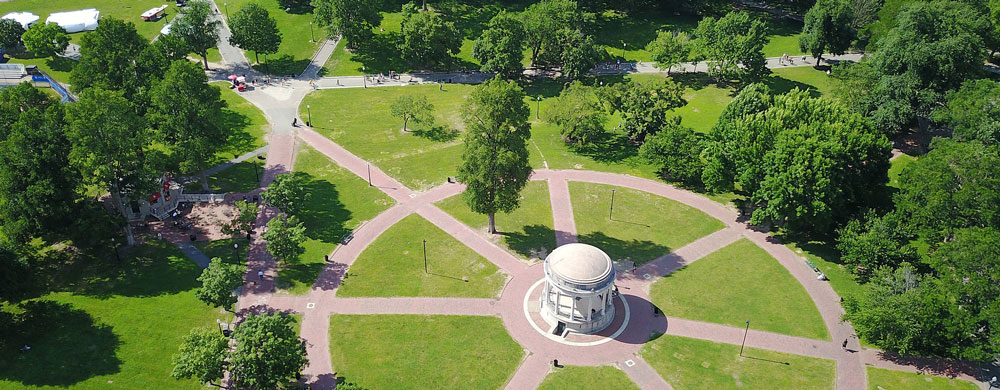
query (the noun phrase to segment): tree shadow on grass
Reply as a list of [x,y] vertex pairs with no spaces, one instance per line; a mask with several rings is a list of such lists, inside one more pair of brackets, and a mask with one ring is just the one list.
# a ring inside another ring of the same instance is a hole
[[537,225],[532,225],[524,226],[523,232],[500,232],[507,246],[517,254],[527,258],[543,259],[556,247],[555,236],[555,231],[549,226]]
[[594,137],[592,141],[585,144],[574,144],[570,146],[571,150],[576,153],[602,163],[620,163],[628,159],[633,158],[638,156],[638,147],[628,139],[626,135],[618,133],[608,132],[604,133]]
[[609,16],[605,15],[598,15],[595,25],[595,43],[612,48],[611,53],[617,57],[621,54],[622,42],[627,44],[626,49],[633,50],[645,48],[648,43],[656,38],[658,31],[662,30],[669,31],[690,31],[696,26],[696,17],[669,15],[667,10],[655,10],[639,14],[635,13],[626,16],[620,15]]
[[450,127],[446,127],[442,125],[433,125],[427,129],[411,130],[411,133],[415,136],[438,142],[448,142],[457,138],[461,134],[458,130]]
[[54,71],[67,72],[71,72],[77,63],[77,61],[67,58],[58,56],[54,56],[46,59],[46,64]]
[[[115,354],[120,342],[110,326],[96,323],[90,315],[67,304],[44,300],[25,302],[19,307],[25,311],[16,316],[16,330],[6,344],[7,348],[0,356],[0,379],[9,380],[27,386],[49,386],[68,387],[93,377],[119,373],[121,362]],[[24,353],[19,350],[26,344],[32,348]]]
[[296,76],[303,72],[310,62],[310,58],[296,58],[288,54],[281,54],[274,58],[268,57],[265,64],[254,64],[253,69],[276,76]]
[[345,224],[353,215],[339,199],[339,193],[336,187],[328,181],[316,178],[308,173],[296,173],[307,177],[305,191],[311,195],[297,215],[306,227],[306,237],[328,243],[339,243],[344,236],[351,231]]
[[609,255],[613,261],[624,260],[630,260],[639,265],[646,263],[671,252],[671,248],[646,240],[624,240],[606,235],[602,232],[594,232],[577,236],[579,242],[589,244],[597,247],[601,249]]
[[300,259],[290,259],[283,262],[280,275],[276,282],[279,289],[289,289],[297,284],[313,285],[316,281],[317,277],[322,271],[325,265],[323,262],[303,263]]
[[[221,150],[237,155],[251,151],[256,148],[256,137],[250,133],[249,128],[251,124],[250,118],[230,108],[226,108],[220,111],[219,123],[221,127],[228,130],[230,134]],[[215,163],[219,163],[224,161],[228,161],[228,157],[221,156],[217,156]]]
[[696,91],[712,85],[716,85],[715,79],[708,75],[707,73],[676,73],[671,75],[670,78],[685,87]]
[[790,80],[776,75],[771,75],[763,80],[763,84],[767,85],[774,94],[783,94],[791,91],[796,88],[800,89],[809,93],[810,97],[816,98],[821,96],[821,92],[814,86],[797,81]]
[[354,50],[351,60],[360,63],[365,67],[364,72],[368,74],[380,73],[388,73],[390,70],[400,72],[410,70],[402,60],[397,44],[402,39],[401,34],[394,32],[387,32],[385,33],[377,33],[371,40],[367,41]]
[[170,244],[165,242],[157,242],[130,248],[122,248],[120,254],[121,262],[114,258],[92,259],[86,260],[90,264],[79,264],[78,279],[68,284],[69,289],[83,295],[104,299],[114,296],[147,297],[178,293],[191,290],[199,286],[197,279],[202,270],[199,266],[185,257]]

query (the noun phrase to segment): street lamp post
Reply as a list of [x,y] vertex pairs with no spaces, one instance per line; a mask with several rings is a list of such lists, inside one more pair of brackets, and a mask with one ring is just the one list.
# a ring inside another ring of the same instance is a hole
[[224,2],[224,4],[226,15],[227,23],[229,18],[228,7],[228,3],[226,2]]
[[311,127],[311,105],[307,104],[307,113],[308,115],[307,126]]
[[116,261],[120,263],[122,261],[121,260],[118,253],[118,246],[115,238],[111,238],[113,249],[116,259]]
[[315,40],[313,28],[313,23],[311,20],[309,24],[310,25],[311,41],[311,42],[315,42]]
[[613,209],[615,194],[616,189],[612,188],[612,192],[610,208],[609,215],[609,220],[613,220]]
[[373,186],[371,175],[370,164],[367,164],[367,168],[369,185],[370,187]]
[[540,119],[539,114],[540,116],[540,103],[541,97],[540,95],[536,97],[536,119]]
[[366,67],[362,66],[363,76],[363,84],[364,88],[367,88],[367,76],[365,72],[365,68]]
[[623,42],[622,45],[623,43],[623,48],[622,57],[624,60],[625,56],[625,52],[627,44],[628,43]]
[[747,335],[750,321],[748,320],[746,320],[746,327],[744,336],[743,340],[741,344],[741,348],[739,356],[743,357],[742,353],[744,348],[745,342]]
[[425,239],[423,239],[423,251],[424,263],[425,273],[428,273],[427,264],[426,245],[427,240]]
[[252,160],[251,161],[255,169],[255,177],[258,184],[260,181],[259,173],[258,169],[258,165],[256,161]]
[[239,264],[238,251],[238,243],[234,243],[233,248],[234,246],[234,260],[236,264]]

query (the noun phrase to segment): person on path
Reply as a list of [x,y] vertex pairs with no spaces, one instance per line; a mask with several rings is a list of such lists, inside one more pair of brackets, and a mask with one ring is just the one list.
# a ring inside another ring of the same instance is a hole
[[845,338],[845,339],[842,344],[842,348],[846,351],[847,350],[848,338]]
[[[264,273],[263,270],[259,270],[257,274],[258,274],[258,276],[259,280],[263,280]],[[846,344],[846,341],[845,342]]]

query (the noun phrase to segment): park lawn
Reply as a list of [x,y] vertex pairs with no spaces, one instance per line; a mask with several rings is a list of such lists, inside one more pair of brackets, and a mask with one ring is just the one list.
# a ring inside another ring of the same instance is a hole
[[[258,59],[262,62],[253,67],[257,70],[280,76],[297,76],[306,68],[318,47],[325,37],[325,31],[318,26],[312,26],[313,14],[311,10],[294,10],[287,12],[280,7],[277,0],[267,0],[263,1],[251,0],[216,0],[217,5],[221,12],[228,15],[234,15],[244,6],[252,2],[256,2],[264,7],[275,20],[282,37],[277,53],[267,56],[265,65],[263,55]],[[255,58],[254,51],[245,51],[246,58],[253,62]],[[314,35],[317,42],[310,42]],[[225,2],[220,7],[217,2]]]
[[230,134],[225,146],[216,153],[216,164],[224,162],[267,145],[266,137],[270,131],[270,125],[263,113],[259,108],[240,96],[235,90],[229,89],[230,83],[226,82],[216,82],[212,84],[221,88],[221,95],[226,104],[222,111],[221,121],[224,127],[228,128]]
[[748,240],[742,239],[654,282],[650,293],[652,302],[669,316],[734,326],[743,326],[748,319],[754,329],[796,336],[825,340],[830,338],[821,316],[807,292],[787,270],[764,250]]
[[974,383],[964,380],[900,371],[871,367],[867,367],[868,387],[869,390],[901,390],[910,389],[933,390],[977,390],[981,388]]
[[[263,164],[255,159],[251,159],[230,166],[215,174],[208,177],[209,189],[208,193],[241,193],[253,191],[259,187],[259,175],[263,173]],[[185,184],[185,191],[191,193],[203,193],[200,177],[196,179]]]
[[522,192],[520,207],[509,214],[501,213],[496,214],[496,225],[499,235],[488,234],[488,217],[471,211],[462,193],[438,202],[437,206],[460,221],[495,241],[499,238],[500,242],[514,253],[526,259],[543,260],[556,246],[550,199],[546,181],[530,181]]
[[[411,214],[384,232],[362,252],[349,269],[336,295],[344,297],[463,297],[494,298],[498,296],[508,276],[496,266],[453,237],[419,215]],[[426,240],[426,259],[428,272],[424,272],[423,242]]]
[[681,124],[700,133],[708,133],[716,123],[726,107],[733,99],[732,90],[712,85],[707,85],[698,89],[686,86],[683,97],[688,102],[685,106],[675,109],[673,113],[681,118]]
[[831,286],[840,297],[846,298],[861,293],[863,289],[850,272],[846,270],[840,262],[840,254],[833,243],[829,243],[820,241],[797,242],[789,240],[785,245],[801,256],[815,264],[827,277]]
[[780,68],[772,69],[773,74],[765,83],[769,85],[775,93],[784,93],[789,91],[794,88],[798,88],[809,91],[813,96],[821,96],[832,97],[833,88],[840,82],[823,71],[809,66],[798,67]]
[[119,264],[112,258],[89,259],[93,263],[65,265],[64,272],[71,278],[62,286],[36,300],[21,302],[22,306],[8,305],[7,310],[18,312],[28,311],[30,318],[23,328],[28,334],[10,339],[10,347],[28,345],[33,348],[25,354],[14,350],[0,352],[0,389],[167,389],[197,389],[205,387],[196,380],[175,380],[170,377],[172,355],[176,353],[183,337],[194,327],[217,327],[216,318],[228,321],[229,316],[195,298],[194,291],[199,285],[196,279],[201,274],[201,268],[183,255],[172,244],[162,241],[155,241],[122,251],[123,263]]
[[500,319],[492,316],[356,315],[338,315],[331,316],[330,335],[330,347],[332,364],[337,375],[366,389],[500,389],[509,380],[521,362],[524,351],[507,333]]
[[[225,263],[229,263],[244,264],[247,256],[247,250],[249,246],[249,241],[243,236],[236,238],[231,238],[209,241],[197,241],[194,243],[195,247],[210,259],[218,258]],[[232,247],[235,243],[239,246],[236,248]]]
[[278,272],[278,287],[292,294],[304,294],[309,291],[325,265],[325,256],[330,254],[341,241],[343,237],[394,204],[392,199],[376,188],[368,186],[366,181],[338,165],[311,147],[302,146],[296,158],[295,171],[308,176],[307,192],[312,195],[298,215],[306,228],[307,239],[303,244],[305,251],[298,259],[284,262]]
[[836,361],[802,356],[746,347],[741,358],[739,345],[732,345],[676,336],[663,335],[645,344],[640,352],[645,360],[668,382],[677,389],[692,390],[738,389],[749,390],[791,389],[804,390],[834,390]]
[[409,67],[405,65],[396,46],[400,38],[402,14],[398,12],[381,12],[383,19],[379,28],[373,28],[374,37],[369,45],[363,48],[348,50],[346,39],[340,39],[334,51],[319,73],[326,76],[349,76],[366,74],[388,73],[389,71],[404,72],[409,71]]
[[895,188],[899,188],[899,177],[905,167],[910,165],[918,159],[918,157],[903,154],[890,161],[890,168],[888,172],[889,180],[888,185]]
[[[692,207],[647,192],[601,184],[580,182],[569,182],[569,188],[579,241],[597,246],[603,250],[614,260],[630,260],[638,264],[642,264],[669,253],[699,238],[723,228],[723,223]],[[615,194],[613,215],[609,218],[612,192],[614,188]]]
[[[301,117],[307,117],[307,106],[311,106],[314,129],[355,154],[377,166],[403,184],[415,190],[425,190],[444,182],[448,176],[454,176],[460,163],[463,150],[462,131],[465,127],[459,115],[461,106],[474,86],[450,84],[439,90],[439,85],[416,85],[404,87],[356,88],[321,90],[308,94],[300,106]],[[402,120],[391,115],[390,104],[403,95],[423,95],[434,107],[434,123],[409,123],[407,133],[402,130]]]
[[599,383],[601,388],[621,390],[639,390],[638,386],[621,370],[613,366],[566,366],[550,372],[539,386],[537,390],[568,390],[593,389]]

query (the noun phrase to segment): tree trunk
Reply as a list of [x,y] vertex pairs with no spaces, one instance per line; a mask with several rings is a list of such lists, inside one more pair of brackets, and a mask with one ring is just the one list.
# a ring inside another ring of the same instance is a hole
[[423,3],[422,8],[425,12],[426,11],[428,10],[427,5],[427,1],[425,0],[423,0],[422,5]]
[[408,119],[410,119],[406,116],[404,116],[404,124],[403,131],[406,132],[408,131],[407,128]]
[[255,53],[255,62],[257,63],[261,62],[259,60],[258,54],[255,50],[254,55]]
[[929,127],[929,119],[926,115],[922,115],[917,118],[918,124],[918,151],[922,154],[927,152],[923,141],[928,133]]
[[128,222],[129,219],[123,202],[121,196],[119,189],[116,185],[112,185],[111,192],[112,201],[114,206],[124,218],[126,221],[124,228],[124,232],[127,239],[127,244],[130,246],[135,245],[136,243],[132,234],[130,234],[131,226]]
[[207,50],[203,50],[201,54],[203,58],[204,69],[206,70],[210,70],[210,69],[207,62]]
[[815,67],[819,67],[822,60],[822,53],[820,53],[816,58],[816,62]]
[[207,179],[207,171],[203,170],[200,176],[201,176],[201,180],[202,186],[203,191],[208,192],[210,188],[209,187]]
[[497,232],[495,225],[495,213],[490,213],[488,214],[489,224],[489,232],[492,234],[496,234]]

